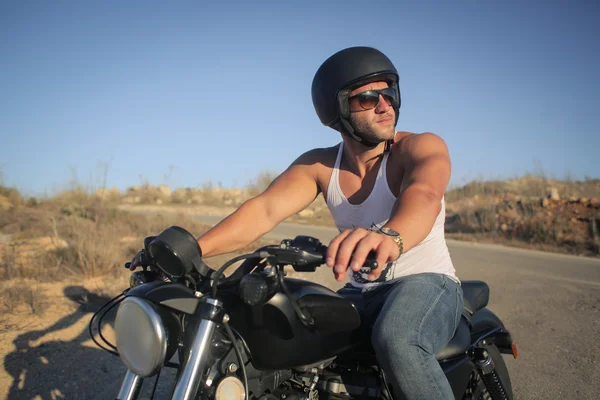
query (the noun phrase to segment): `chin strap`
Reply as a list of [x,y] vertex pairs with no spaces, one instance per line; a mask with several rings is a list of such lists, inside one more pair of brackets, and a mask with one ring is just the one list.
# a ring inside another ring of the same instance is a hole
[[350,137],[352,139],[364,146],[369,148],[373,148],[380,144],[382,141],[373,142],[369,141],[358,135],[358,134],[349,122],[343,119],[342,120],[342,124],[345,129],[344,129],[343,133]]
[[385,142],[385,146],[384,153],[389,153],[393,144],[394,139],[390,139]]
[[[346,119],[342,118],[341,121],[343,127],[345,128],[343,133],[347,135],[354,140],[364,146],[370,148],[374,148],[384,141],[373,142],[369,141],[358,135],[353,126]],[[389,140],[385,141],[385,146],[384,153],[390,151],[393,144],[396,132],[394,132],[394,138]]]

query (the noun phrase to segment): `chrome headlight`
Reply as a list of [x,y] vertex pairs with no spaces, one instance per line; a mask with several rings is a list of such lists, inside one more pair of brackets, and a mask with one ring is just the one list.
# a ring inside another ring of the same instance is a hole
[[181,329],[178,318],[168,310],[157,307],[148,301],[137,297],[127,297],[120,305],[118,309],[115,322],[116,340],[116,345],[121,359],[128,369],[139,376],[146,377],[154,375],[173,354],[177,346],[177,342]]

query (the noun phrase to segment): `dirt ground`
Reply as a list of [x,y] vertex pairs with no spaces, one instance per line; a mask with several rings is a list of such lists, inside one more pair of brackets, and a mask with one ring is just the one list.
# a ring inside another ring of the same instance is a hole
[[[47,399],[108,398],[108,391],[102,395],[82,392],[77,386],[95,376],[81,376],[82,370],[73,365],[94,365],[99,374],[119,366],[117,358],[101,351],[91,340],[87,330],[88,323],[93,313],[103,304],[119,292],[118,287],[126,288],[127,280],[113,280],[109,282],[101,280],[90,280],[86,282],[65,282],[49,284],[39,284],[38,289],[44,310],[36,316],[22,306],[0,317],[0,355],[5,362],[0,370],[0,398],[12,400],[19,399]],[[110,336],[112,329],[108,326],[106,332]]]
[[[117,395],[126,370],[119,358],[99,349],[89,337],[88,324],[94,312],[128,286],[126,278],[105,280],[99,279],[38,285],[39,294],[43,299],[43,311],[38,315],[33,315],[24,305],[0,317],[0,357],[4,362],[0,372],[0,399],[14,400],[29,399],[39,400],[72,399],[110,399]],[[174,380],[174,371],[161,372],[156,398],[165,398]],[[115,314],[110,314],[102,330],[103,335],[114,345],[114,332],[111,319]],[[151,379],[143,384],[142,392],[148,399],[155,379]]]

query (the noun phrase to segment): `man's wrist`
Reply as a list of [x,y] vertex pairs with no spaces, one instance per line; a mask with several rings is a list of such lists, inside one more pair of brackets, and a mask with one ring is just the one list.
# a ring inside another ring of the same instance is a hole
[[399,249],[399,253],[398,257],[399,259],[402,255],[404,251],[404,246],[403,239],[401,235],[400,235],[396,238],[392,238],[396,243],[397,244]]
[[404,246],[403,239],[399,232],[389,227],[384,226],[380,228],[373,224],[369,230],[385,235],[391,238],[395,242],[398,247],[399,252],[398,259],[403,254],[404,250]]

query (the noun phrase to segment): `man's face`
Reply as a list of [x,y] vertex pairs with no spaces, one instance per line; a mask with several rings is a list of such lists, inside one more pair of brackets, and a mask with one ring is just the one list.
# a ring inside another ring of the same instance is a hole
[[352,97],[371,90],[381,90],[389,87],[386,82],[372,82],[355,89],[349,95],[350,117],[350,121],[355,130],[361,133],[367,140],[374,141],[388,140],[393,139],[395,132],[395,111],[382,94],[378,96],[378,102],[374,108],[365,109],[364,105],[368,103],[364,101],[361,106],[360,96]]

